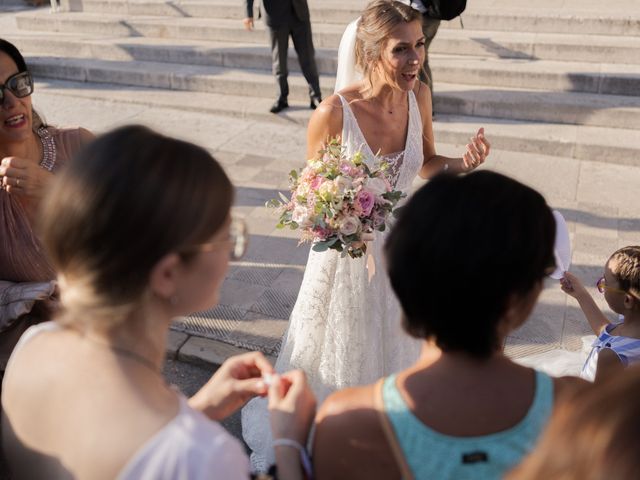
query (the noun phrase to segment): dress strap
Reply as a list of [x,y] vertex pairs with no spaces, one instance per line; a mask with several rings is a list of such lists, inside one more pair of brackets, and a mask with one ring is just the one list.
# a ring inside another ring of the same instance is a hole
[[[374,406],[378,414],[381,426],[388,443],[404,480],[413,480],[413,475],[407,462],[392,425],[386,413],[383,396],[383,388],[386,379],[382,377],[374,386]],[[392,376],[390,380],[396,378]]]
[[[343,109],[343,123],[342,132],[344,138],[350,132],[354,132],[354,125],[358,125],[354,115],[349,103],[345,97],[339,93],[335,94],[340,98]],[[345,140],[343,137],[343,142]]]

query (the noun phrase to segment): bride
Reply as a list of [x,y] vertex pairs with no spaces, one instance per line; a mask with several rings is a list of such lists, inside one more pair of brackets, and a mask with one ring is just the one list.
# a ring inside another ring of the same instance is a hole
[[[378,0],[368,4],[360,19],[348,26],[340,45],[337,93],[325,99],[311,117],[308,128],[308,158],[313,158],[329,138],[340,136],[350,155],[360,150],[370,163],[376,153],[391,163],[389,179],[396,189],[409,193],[416,174],[426,179],[443,170],[454,173],[468,172],[483,163],[491,148],[482,129],[473,137],[461,158],[449,158],[436,154],[432,126],[432,107],[428,87],[417,79],[425,53],[420,13],[399,1]],[[336,251],[310,252],[303,281],[275,367],[277,371],[299,368],[305,371],[319,403],[334,390],[373,382],[381,377],[400,370],[414,363],[419,354],[420,343],[402,332],[400,307],[392,291],[383,266],[383,248],[385,233],[376,231],[364,258],[341,257]],[[252,464],[257,471],[265,470],[274,461],[265,402],[251,401],[242,412],[243,437],[252,451]]]

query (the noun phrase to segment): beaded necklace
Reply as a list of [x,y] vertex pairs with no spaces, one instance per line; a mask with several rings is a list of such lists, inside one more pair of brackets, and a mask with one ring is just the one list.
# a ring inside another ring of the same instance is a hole
[[40,139],[43,149],[43,157],[40,166],[50,172],[52,172],[55,166],[56,160],[56,147],[54,139],[47,128],[41,125],[36,132]]

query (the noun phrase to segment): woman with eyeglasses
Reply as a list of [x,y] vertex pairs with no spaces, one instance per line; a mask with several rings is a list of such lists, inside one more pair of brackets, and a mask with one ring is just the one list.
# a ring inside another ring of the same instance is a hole
[[249,479],[249,462],[241,444],[214,421],[230,415],[254,395],[268,396],[280,479],[303,479],[302,453],[316,404],[301,371],[274,376],[273,368],[259,352],[230,358],[194,397],[187,399],[166,383],[161,373],[170,321],[175,317],[214,306],[231,257],[242,256],[246,244],[244,229],[230,217],[233,188],[222,168],[205,150],[189,143],[162,136],[143,127],[124,127],[98,138],[76,156],[56,179],[44,201],[40,217],[43,242],[58,273],[62,306],[54,321],[36,325],[27,330],[14,350],[4,378],[2,431],[5,452],[17,478],[138,479]]
[[62,129],[47,126],[33,109],[31,99],[33,80],[23,57],[15,46],[0,38],[0,299],[0,372],[4,371],[7,360],[20,335],[31,325],[49,319],[50,309],[56,305],[55,294],[54,270],[34,230],[34,220],[41,203],[43,193],[53,176],[82,145],[92,138],[92,134],[83,128]]

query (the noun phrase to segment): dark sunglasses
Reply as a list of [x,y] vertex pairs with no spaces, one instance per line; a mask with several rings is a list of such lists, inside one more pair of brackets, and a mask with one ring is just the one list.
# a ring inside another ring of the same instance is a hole
[[17,98],[23,98],[32,94],[34,90],[32,75],[28,71],[24,71],[15,74],[9,77],[4,84],[0,84],[0,103],[4,101],[5,97],[5,90],[9,91]]

